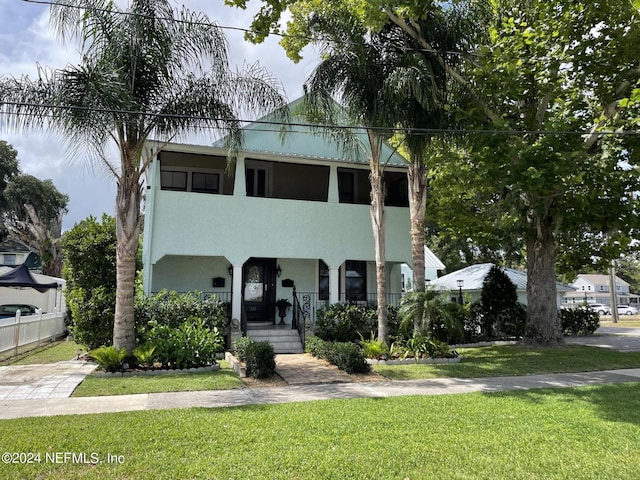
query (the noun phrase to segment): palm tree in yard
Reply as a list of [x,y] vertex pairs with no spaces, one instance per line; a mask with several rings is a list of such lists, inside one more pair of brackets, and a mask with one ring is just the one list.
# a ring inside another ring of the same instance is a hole
[[[175,136],[199,129],[220,129],[227,135],[231,155],[241,146],[239,112],[251,110],[260,113],[276,110],[286,119],[285,101],[272,78],[255,66],[243,74],[232,74],[228,67],[226,40],[220,29],[205,16],[185,10],[175,12],[167,0],[131,0],[127,11],[121,11],[110,0],[67,0],[54,3],[51,9],[51,21],[63,41],[78,40],[82,53],[82,64],[58,70],[41,70],[37,79],[3,77],[0,82],[0,118],[16,129],[32,127],[56,130],[64,135],[73,154],[92,152],[94,159],[102,163],[116,180],[117,287],[113,344],[131,352],[136,343],[133,306],[135,263],[140,229],[143,174],[153,157],[143,148],[147,140],[171,141]],[[109,159],[109,145],[115,146],[118,153]]]
[[[316,68],[310,77],[306,89],[306,102],[307,114],[311,120],[328,125],[322,128],[327,136],[334,138],[347,154],[367,156],[369,167],[370,193],[371,205],[370,210],[374,240],[376,267],[378,330],[378,339],[388,344],[388,332],[386,286],[384,183],[383,176],[386,159],[381,157],[381,151],[384,140],[390,136],[390,131],[383,128],[390,125],[393,118],[393,98],[389,97],[385,82],[393,70],[394,59],[384,47],[379,36],[369,36],[366,28],[353,17],[336,15],[331,18],[315,18],[310,25],[312,29],[324,34],[324,59]],[[349,125],[356,128],[341,128]],[[341,105],[336,105],[335,97]]]

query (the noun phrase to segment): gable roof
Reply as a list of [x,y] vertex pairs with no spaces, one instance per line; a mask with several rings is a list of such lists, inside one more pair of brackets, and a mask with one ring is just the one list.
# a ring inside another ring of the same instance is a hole
[[[469,266],[441,277],[431,282],[431,285],[444,290],[459,290],[457,280],[464,280],[462,291],[475,290],[481,290],[485,279],[490,270],[495,265],[492,263],[483,263]],[[504,267],[500,267],[519,291],[526,290],[527,284],[527,277],[526,273],[513,269]],[[567,285],[560,282],[556,282],[556,287],[559,292],[563,292],[574,291],[575,289]]]
[[[592,285],[609,285],[609,276],[601,274],[578,274],[578,276],[574,283],[579,279],[583,279],[584,280]],[[615,278],[616,284],[630,286],[630,284],[619,277],[617,275]]]
[[31,251],[28,247],[23,244],[22,243],[12,239],[8,239],[0,243],[0,253],[27,253]]
[[[304,97],[300,97],[289,104],[288,107],[292,113],[292,123],[289,130],[281,135],[278,125],[270,122],[279,122],[273,113],[268,114],[242,128],[243,132],[243,144],[242,151],[247,153],[268,154],[322,160],[327,160],[347,163],[368,165],[367,155],[360,150],[354,154],[346,156],[338,144],[334,141],[313,130],[299,112]],[[381,161],[391,166],[398,167],[407,167],[407,160],[388,144],[384,141],[382,148]],[[226,136],[212,143],[215,148],[226,148]],[[369,146],[364,129],[358,136],[364,145]]]
[[435,254],[425,245],[424,250],[424,258],[425,268],[433,268],[438,270],[442,270],[446,268],[445,266]]

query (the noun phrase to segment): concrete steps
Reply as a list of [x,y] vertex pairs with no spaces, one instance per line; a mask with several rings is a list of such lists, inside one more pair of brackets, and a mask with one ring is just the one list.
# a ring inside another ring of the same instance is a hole
[[290,325],[285,328],[252,328],[249,326],[246,334],[254,341],[267,341],[273,346],[275,354],[290,353],[304,353],[297,330],[292,330]]

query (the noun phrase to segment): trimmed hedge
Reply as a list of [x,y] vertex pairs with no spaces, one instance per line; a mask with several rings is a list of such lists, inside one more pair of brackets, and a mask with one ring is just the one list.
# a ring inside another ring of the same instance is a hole
[[275,354],[272,345],[266,341],[255,342],[251,340],[247,345],[245,351],[245,362],[247,374],[254,378],[267,378],[273,375],[275,372],[276,365],[275,360]]
[[370,365],[366,361],[362,348],[356,344],[349,342],[336,342],[326,341],[316,337],[310,337],[306,343],[306,351],[316,357],[325,359],[332,364],[337,366],[340,369],[348,373],[366,373],[370,371]]
[[589,335],[594,333],[599,327],[599,314],[588,307],[582,306],[581,307],[568,309],[562,309],[559,314],[563,333],[565,335]]

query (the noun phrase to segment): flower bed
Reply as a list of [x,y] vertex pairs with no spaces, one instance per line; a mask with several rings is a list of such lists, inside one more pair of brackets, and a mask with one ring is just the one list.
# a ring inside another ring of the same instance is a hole
[[414,359],[416,358],[398,359],[383,359],[379,360],[366,358],[366,362],[371,365],[394,365],[419,364],[436,364],[459,363],[461,360],[461,356],[451,358],[422,358]]
[[142,376],[151,375],[174,374],[179,374],[205,372],[219,370],[220,366],[217,364],[214,365],[184,369],[143,369],[129,370],[122,372],[94,372],[92,376],[103,377],[126,376]]

